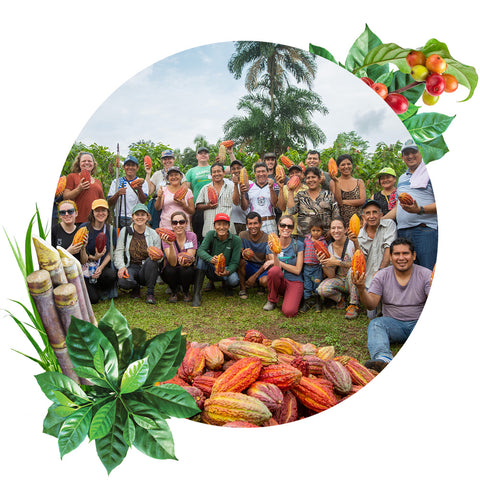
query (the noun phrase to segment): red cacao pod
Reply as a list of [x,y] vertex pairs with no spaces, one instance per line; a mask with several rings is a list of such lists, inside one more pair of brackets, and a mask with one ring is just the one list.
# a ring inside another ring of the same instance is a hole
[[58,181],[55,194],[55,198],[61,195],[65,189],[66,185],[66,176],[60,176],[60,177]]
[[357,249],[354,254],[352,258],[352,263],[351,267],[354,272],[359,276],[365,273],[366,273],[366,262],[365,257],[363,253],[360,249]]
[[225,261],[225,257],[223,253],[221,253],[217,255],[217,259],[215,263],[215,273],[218,275],[222,274],[225,270],[226,265]]
[[292,166],[294,165],[293,161],[288,158],[287,156],[283,155],[279,159],[283,165],[287,168],[287,170]]
[[262,364],[259,358],[255,357],[245,357],[237,361],[220,375],[216,380],[212,388],[212,394],[223,392],[240,392],[249,387],[254,382],[255,382],[262,368]]
[[220,370],[224,362],[224,354],[217,345],[211,345],[204,348],[203,351],[204,354],[206,367],[211,370]]
[[299,186],[301,182],[299,177],[297,175],[293,175],[289,180],[287,183],[287,188],[290,190],[294,190]]
[[284,424],[292,422],[298,420],[298,405],[297,400],[295,396],[290,390],[285,390],[287,391],[283,391],[283,400],[281,405],[279,409],[275,413],[273,418],[280,424]]
[[330,158],[328,162],[328,170],[330,177],[336,177],[338,173],[338,167],[336,161],[332,158]]
[[227,148],[233,147],[234,143],[234,141],[230,140],[226,140],[220,143],[222,144],[219,145],[223,145]]
[[249,260],[254,256],[254,254],[253,250],[249,248],[245,248],[244,250],[243,248],[242,254],[243,258],[248,261]]
[[206,399],[204,393],[199,388],[192,386],[188,385],[183,387],[194,399],[199,409],[203,409],[205,400]]
[[186,252],[180,252],[178,255],[178,259],[180,260],[182,264],[186,264],[189,265],[193,262],[195,258],[191,255]]
[[263,402],[271,412],[274,413],[279,409],[283,401],[283,394],[281,390],[275,385],[271,383],[263,382],[259,381],[255,381],[247,388],[246,394],[255,398]]
[[413,205],[414,201],[411,195],[405,192],[403,192],[398,195],[398,199],[400,203],[408,206]]
[[147,252],[151,260],[156,261],[161,260],[164,256],[163,251],[158,247],[154,246],[150,246],[149,248],[148,246]]
[[138,179],[135,179],[130,182],[129,182],[132,189],[134,189],[138,188],[143,185],[144,181],[144,179],[140,178],[136,178]]
[[245,333],[244,340],[245,341],[262,344],[264,339],[266,338],[264,334],[257,330],[251,329]]
[[161,237],[161,236],[166,235],[168,239],[168,240],[172,242],[176,240],[176,234],[171,230],[166,228],[160,227],[155,230],[157,234]]
[[257,379],[257,381],[272,383],[279,387],[282,390],[289,390],[293,385],[298,384],[303,374],[296,368],[288,364],[273,364],[271,365],[267,365],[263,367]]
[[91,175],[89,171],[84,169],[82,169],[79,174],[82,181],[87,181],[85,182],[91,183]]
[[95,250],[99,253],[103,251],[106,246],[107,242],[107,238],[105,233],[103,232],[99,232],[101,233],[98,233],[95,239]]
[[213,186],[211,184],[207,186],[208,202],[211,204],[218,204],[218,196],[217,192]]
[[148,168],[152,168],[153,163],[150,156],[146,155],[144,157],[144,166]]
[[180,187],[175,193],[174,196],[174,200],[183,200],[188,192],[188,188],[186,184],[184,182]]
[[350,392],[352,385],[352,380],[350,375],[348,371],[344,365],[338,361],[330,360],[325,362],[323,368],[323,377],[332,383],[335,391],[342,395],[346,395]]
[[302,377],[299,383],[291,387],[291,389],[296,398],[306,407],[315,412],[321,412],[333,406],[337,403],[337,399],[330,389],[326,386],[324,386],[310,378]]
[[326,247],[324,243],[319,240],[314,240],[313,243],[313,245],[315,252],[319,252],[325,256],[325,258],[329,258],[330,257],[330,253],[328,252],[328,248]]
[[191,347],[187,350],[181,365],[182,372],[184,376],[178,375],[189,383],[191,383],[195,377],[200,375],[203,373],[205,366],[205,358],[203,354],[203,349],[199,347]]

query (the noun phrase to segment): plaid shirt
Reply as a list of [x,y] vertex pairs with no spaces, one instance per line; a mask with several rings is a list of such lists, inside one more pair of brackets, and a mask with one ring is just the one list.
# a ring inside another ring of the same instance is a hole
[[[307,234],[304,238],[304,264],[320,264],[316,256],[314,247],[313,246],[313,242],[311,234]],[[317,240],[323,243],[326,248],[328,247],[327,243],[323,235]]]

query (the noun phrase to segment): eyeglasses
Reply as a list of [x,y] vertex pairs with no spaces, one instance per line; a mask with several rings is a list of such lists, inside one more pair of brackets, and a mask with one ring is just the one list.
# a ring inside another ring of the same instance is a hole
[[175,226],[176,225],[182,225],[186,224],[186,220],[182,219],[183,220],[173,220],[172,219],[171,224]]
[[280,223],[279,226],[281,228],[287,228],[291,230],[293,230],[294,226],[293,224],[288,224]]
[[73,215],[75,211],[76,210],[72,208],[72,209],[63,210],[59,210],[58,212],[60,216],[64,216],[68,214],[69,215]]

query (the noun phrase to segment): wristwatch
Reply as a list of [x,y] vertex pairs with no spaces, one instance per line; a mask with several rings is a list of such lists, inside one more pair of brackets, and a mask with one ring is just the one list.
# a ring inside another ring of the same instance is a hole
[[418,213],[419,215],[423,215],[425,212],[425,211],[423,206],[420,206],[420,209]]

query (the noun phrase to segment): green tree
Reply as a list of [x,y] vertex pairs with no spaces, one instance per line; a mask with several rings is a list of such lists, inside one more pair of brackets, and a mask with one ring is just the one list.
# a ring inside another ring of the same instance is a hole
[[270,109],[272,114],[275,107],[274,96],[277,91],[289,85],[289,75],[293,76],[297,82],[306,84],[311,90],[317,67],[315,56],[303,50],[281,44],[261,42],[239,41],[235,43],[236,50],[228,62],[228,69],[236,79],[240,79],[245,68],[249,67],[245,79],[245,85],[249,93],[259,88],[267,88],[270,99]]

